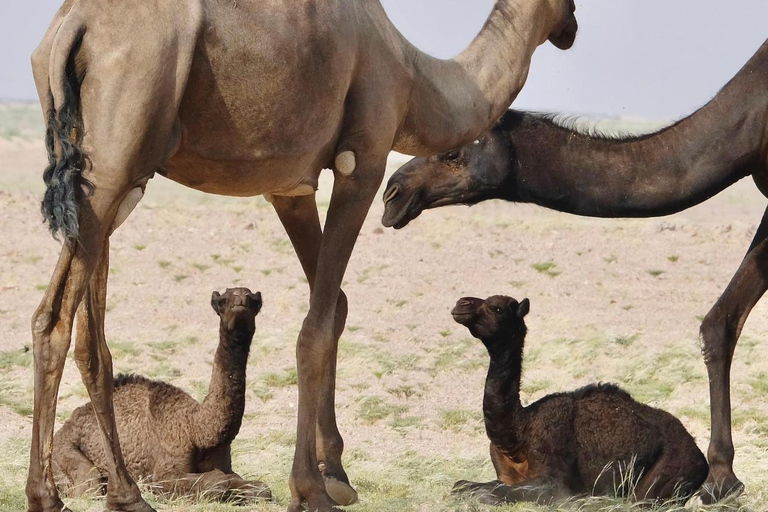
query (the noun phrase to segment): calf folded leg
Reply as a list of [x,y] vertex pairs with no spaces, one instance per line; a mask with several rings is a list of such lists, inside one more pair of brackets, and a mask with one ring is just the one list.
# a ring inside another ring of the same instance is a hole
[[497,481],[493,481],[484,483],[464,481],[458,481],[453,488],[453,494],[475,498],[484,504],[498,506],[510,503],[523,502],[535,502],[539,504],[547,505],[564,500],[571,494],[564,483],[556,479],[543,477],[529,479],[514,485],[507,485]]
[[203,473],[188,473],[178,478],[166,478],[159,482],[162,492],[175,496],[201,496],[218,501],[230,501],[238,503],[244,503],[262,500],[272,500],[271,492],[267,485],[259,481],[253,481],[245,480],[235,473],[227,474],[219,470],[213,470]]

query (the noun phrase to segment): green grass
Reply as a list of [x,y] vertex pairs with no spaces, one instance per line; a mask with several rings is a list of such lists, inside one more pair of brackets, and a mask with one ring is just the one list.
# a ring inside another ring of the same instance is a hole
[[0,370],[6,370],[20,367],[27,368],[31,366],[33,359],[33,354],[29,347],[25,345],[22,349],[11,350],[7,351],[0,351]]
[[623,347],[628,347],[632,345],[636,341],[642,336],[638,333],[630,335],[619,335],[614,337],[611,341],[616,344]]
[[296,386],[298,383],[298,373],[295,367],[285,368],[284,372],[278,373],[273,372],[265,374],[261,377],[262,382],[269,388],[282,388],[292,386]]
[[0,381],[0,406],[4,406],[8,407],[20,416],[31,416],[33,403],[32,398],[32,389],[28,388],[24,389],[20,386],[14,383],[6,381]]
[[538,272],[547,275],[551,277],[555,277],[561,274],[561,271],[557,270],[556,271],[557,263],[550,261],[545,262],[541,262],[532,264],[531,267]]
[[374,424],[391,416],[396,416],[401,415],[407,411],[407,407],[390,404],[386,402],[380,397],[367,397],[359,400],[358,407],[357,418],[365,423]]
[[448,409],[439,411],[439,427],[444,430],[460,431],[464,427],[469,424],[477,421],[479,417],[482,417],[482,413],[483,412],[465,409]]

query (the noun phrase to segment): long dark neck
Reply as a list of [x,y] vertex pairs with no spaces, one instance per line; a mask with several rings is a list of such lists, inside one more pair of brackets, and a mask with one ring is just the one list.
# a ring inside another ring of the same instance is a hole
[[232,441],[239,432],[245,407],[246,368],[251,337],[253,337],[253,331],[241,330],[230,331],[222,326],[220,330],[220,341],[214,359],[211,380],[208,393],[194,418],[198,448],[211,448]]
[[547,119],[525,114],[509,114],[520,118],[511,120],[513,127],[506,133],[512,154],[512,171],[515,175],[502,197],[509,200],[533,203],[564,212],[597,217],[646,217],[672,214],[704,201],[744,177],[762,169],[761,152],[768,108],[768,45],[764,46],[712,101],[689,117],[670,127],[648,136],[618,139],[590,136],[558,126]]
[[519,448],[522,442],[520,435],[522,424],[521,414],[523,410],[520,400],[520,384],[522,365],[522,346],[517,350],[505,350],[495,353],[490,349],[491,361],[486,379],[483,403],[484,420],[487,434],[489,438],[503,453],[514,454]]

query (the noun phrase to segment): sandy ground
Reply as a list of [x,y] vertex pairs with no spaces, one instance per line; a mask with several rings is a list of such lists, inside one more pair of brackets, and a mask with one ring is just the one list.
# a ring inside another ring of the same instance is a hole
[[[363,498],[359,510],[431,510],[425,503],[440,503],[455,478],[492,478],[480,408],[487,359],[483,347],[449,317],[456,298],[501,293],[532,300],[523,387],[523,402],[599,380],[619,382],[639,399],[679,415],[704,450],[709,439],[706,371],[698,351],[698,325],[739,265],[767,201],[745,180],[703,205],[671,217],[647,220],[587,220],[530,206],[498,202],[428,211],[401,232],[381,228],[382,203],[377,198],[362,231],[343,285],[351,303],[347,330],[341,340],[338,382],[338,420],[346,442],[346,465]],[[235,470],[268,481],[281,503],[266,509],[279,511],[285,504],[296,417],[294,345],[307,306],[308,290],[301,269],[271,207],[262,198],[234,199],[202,195],[159,177],[150,182],[147,197],[113,237],[106,331],[118,372],[138,372],[175,383],[199,398],[204,397],[217,340],[217,318],[209,306],[210,291],[245,285],[265,296],[248,368],[249,390],[245,422],[235,446]],[[11,510],[21,503],[29,436],[32,380],[29,322],[52,272],[59,250],[42,223],[39,211],[45,157],[40,140],[0,140],[0,290],[0,447],[10,458],[0,464],[0,496]],[[768,387],[767,302],[757,305],[747,324],[732,367],[736,469],[749,489],[738,505],[747,510],[768,510],[766,391]],[[59,403],[60,420],[87,399],[73,360],[65,368]],[[320,194],[321,210],[326,208],[330,177],[325,177]],[[556,264],[546,273],[532,267],[543,261]],[[404,160],[395,155],[390,171]]]

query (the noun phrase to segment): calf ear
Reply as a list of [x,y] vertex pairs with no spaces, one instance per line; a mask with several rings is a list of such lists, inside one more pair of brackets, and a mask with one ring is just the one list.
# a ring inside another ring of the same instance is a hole
[[215,291],[212,293],[211,300],[211,305],[215,312],[219,315],[221,314],[222,310],[221,303],[220,305],[220,300],[221,296],[219,292]]
[[530,307],[530,303],[528,298],[524,298],[519,304],[517,310],[517,316],[522,319],[523,318],[529,313]]
[[258,290],[256,293],[249,293],[247,296],[250,302],[250,306],[253,310],[255,314],[258,314],[263,304],[261,294]]

